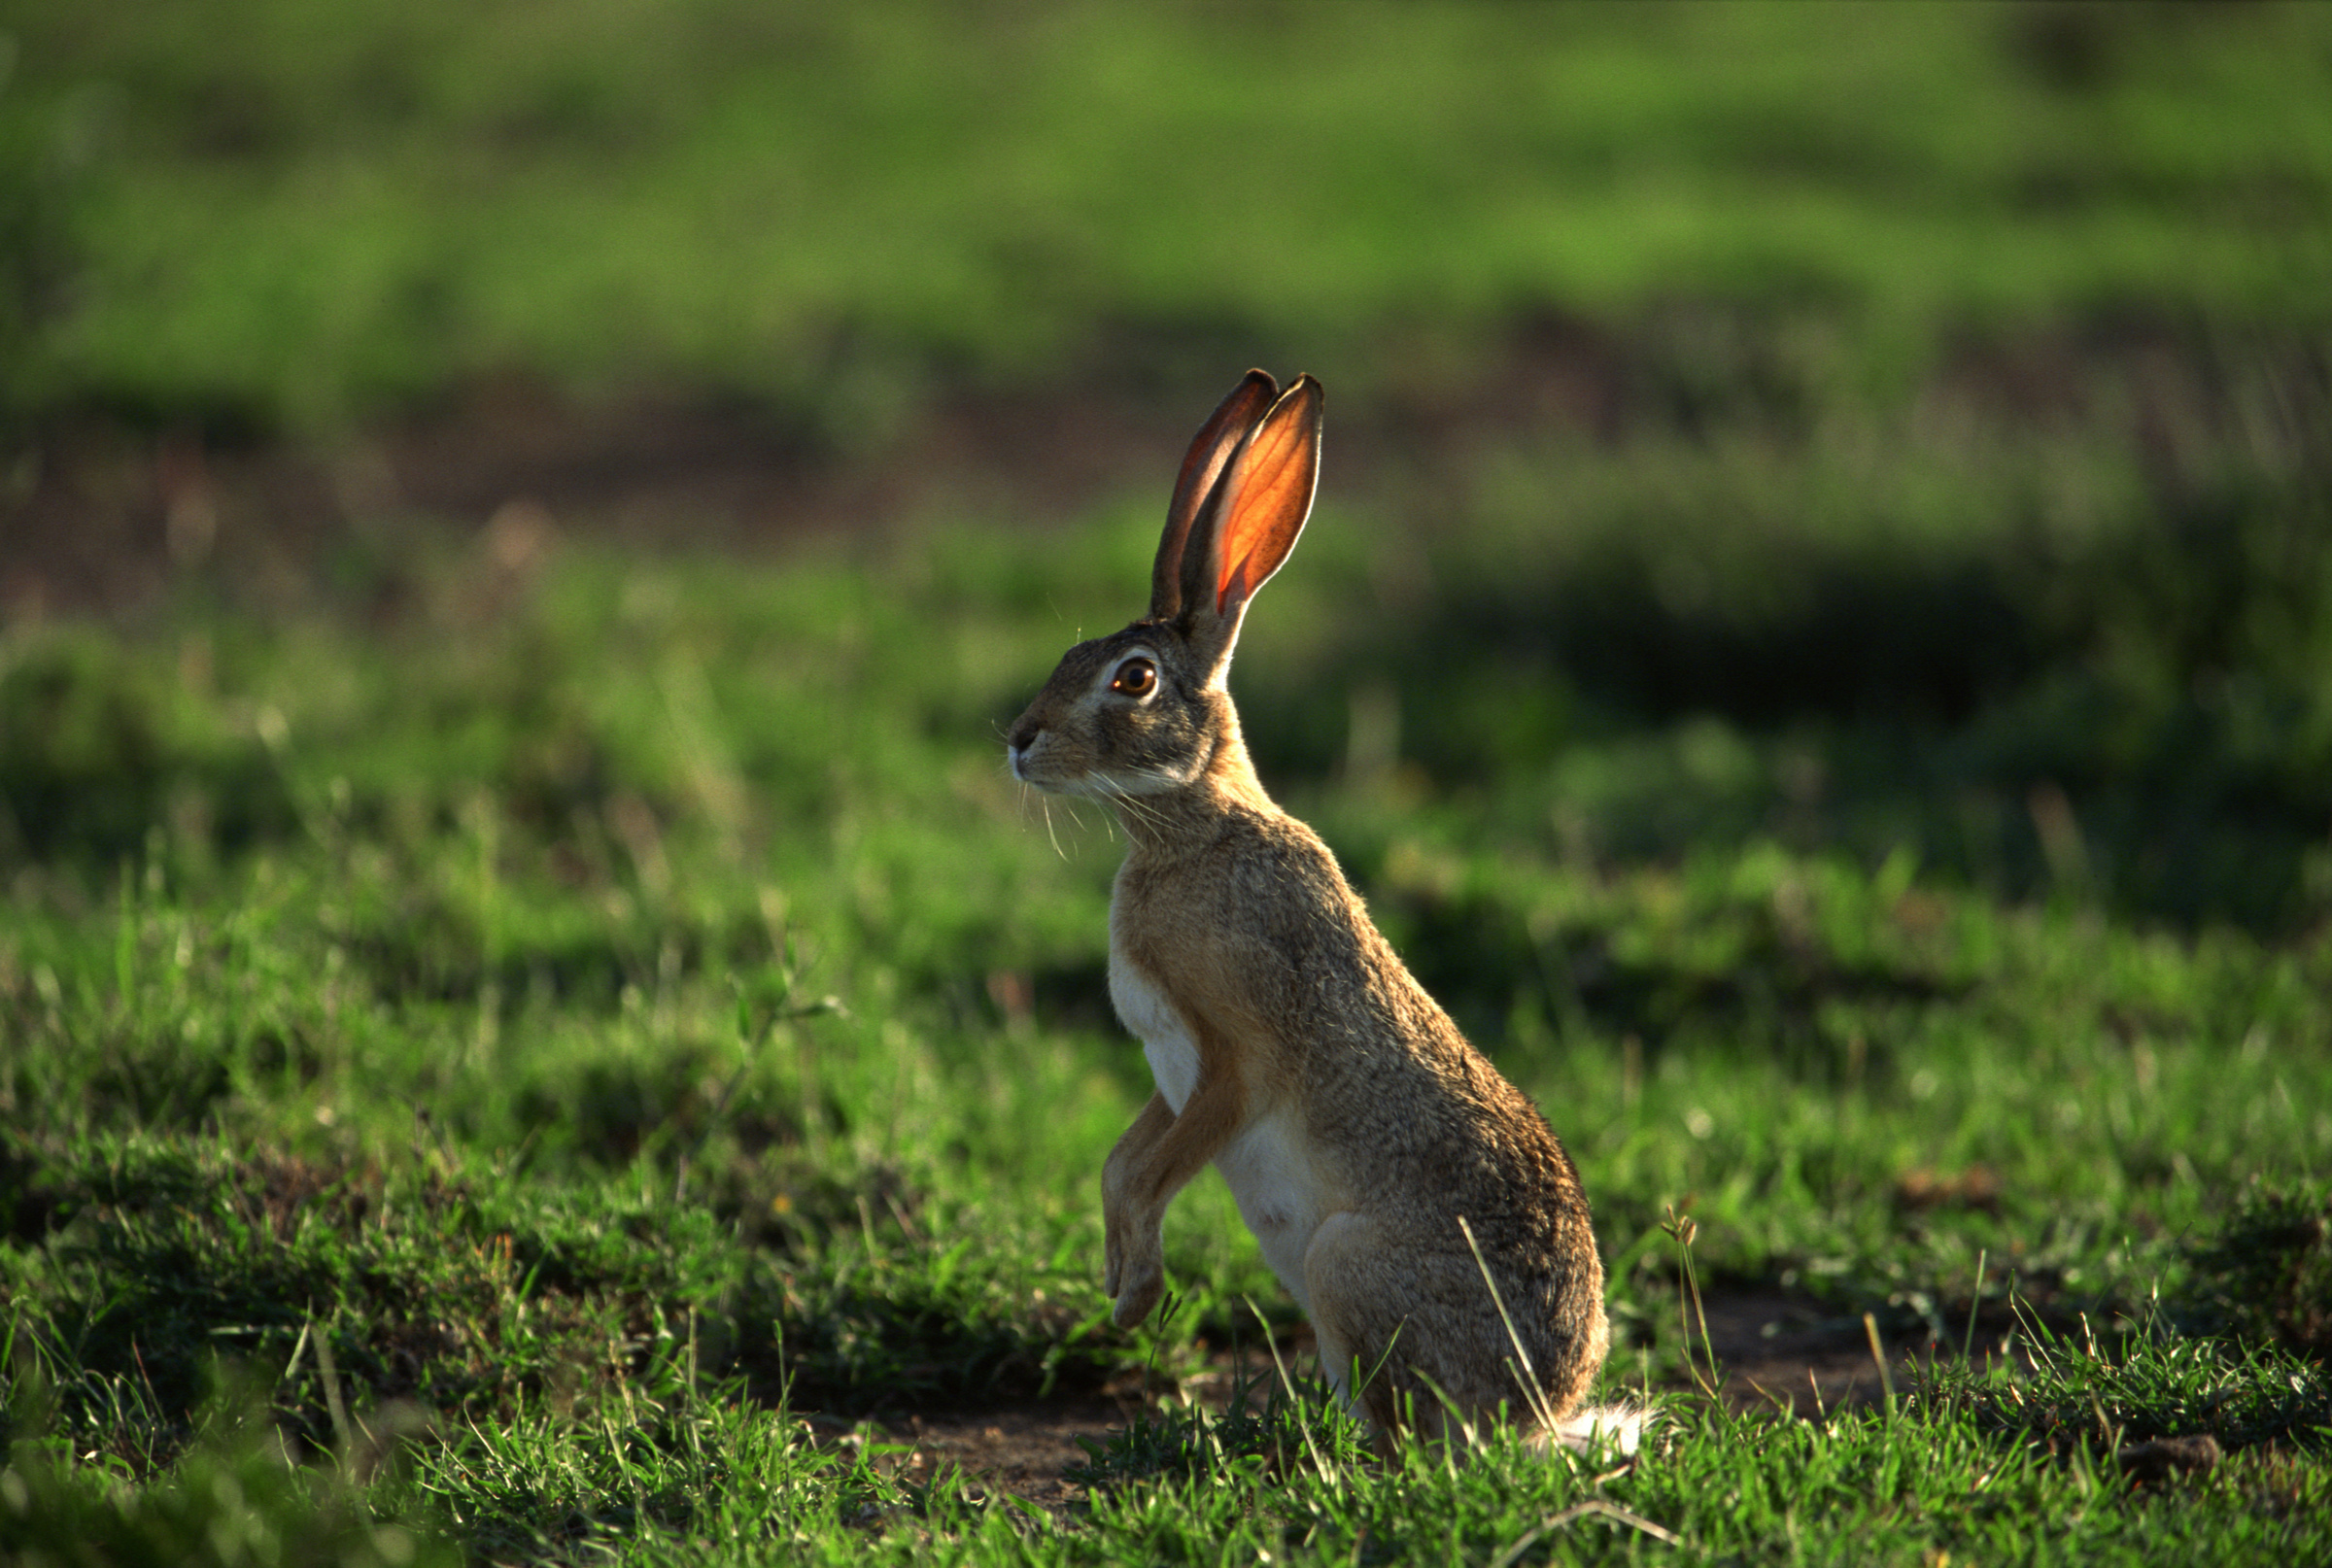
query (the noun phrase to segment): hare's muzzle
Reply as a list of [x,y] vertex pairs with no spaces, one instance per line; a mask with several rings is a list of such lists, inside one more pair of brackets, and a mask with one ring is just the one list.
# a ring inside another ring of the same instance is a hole
[[1025,714],[1013,727],[1008,736],[1008,752],[1011,767],[1014,777],[1021,782],[1028,782],[1023,771],[1023,767],[1028,751],[1043,733],[1043,725]]

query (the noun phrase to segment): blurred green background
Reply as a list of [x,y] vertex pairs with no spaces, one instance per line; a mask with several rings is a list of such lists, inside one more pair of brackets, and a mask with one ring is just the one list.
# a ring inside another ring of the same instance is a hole
[[[2331,514],[2332,20],[2314,4],[1091,6],[433,5],[226,0],[200,7],[11,5],[0,11],[0,394],[7,447],[0,613],[140,616],[190,595],[271,615],[330,599],[393,623],[419,560],[495,518],[511,560],[552,536],[766,558],[803,536],[908,538],[925,525],[1020,530],[1152,502],[1185,431],[1246,364],[1315,371],[1334,397],[1321,536],[1242,676],[1272,777],[1482,788],[1591,850],[1635,856],[1765,836],[1888,853],[2016,897],[2053,890],[2152,918],[2297,932],[2332,908]],[[7,755],[19,849],[80,835],[71,769],[19,738]],[[1081,627],[1132,608],[1115,593],[1053,607]],[[0,722],[51,725],[18,674]]]
[[1372,395],[1447,395],[1525,323],[1553,316],[1626,334],[1722,301],[1731,323],[1671,325],[1672,373],[1805,417],[1831,398],[1891,393],[2003,336],[2283,327],[2321,321],[2325,265],[2324,22],[2307,6],[1115,6],[406,5],[230,0],[201,7],[11,6],[11,192],[19,332],[12,390],[36,407],[86,402],[271,430],[321,430],[512,367],[601,392],[659,376],[756,399],[838,428],[902,415],[935,380],[1003,388],[1192,368],[1219,381],[1219,357],[1297,359]]

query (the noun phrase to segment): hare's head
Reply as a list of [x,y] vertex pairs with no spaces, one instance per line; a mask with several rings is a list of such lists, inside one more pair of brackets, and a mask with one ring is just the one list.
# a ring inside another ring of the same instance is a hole
[[1252,370],[1200,430],[1183,464],[1153,570],[1149,613],[1123,631],[1073,647],[1009,734],[1009,751],[1014,777],[1049,792],[1106,799],[1155,795],[1188,786],[1203,777],[1239,732],[1224,680],[1248,603],[1289,555],[1308,516],[1318,478],[1322,397],[1319,384],[1306,375],[1282,393],[1270,375]]

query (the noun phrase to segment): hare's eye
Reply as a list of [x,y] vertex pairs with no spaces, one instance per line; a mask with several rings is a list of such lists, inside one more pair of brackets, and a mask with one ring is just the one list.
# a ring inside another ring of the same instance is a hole
[[1149,659],[1136,658],[1127,661],[1117,668],[1111,683],[1111,691],[1135,698],[1145,697],[1154,689],[1157,679],[1156,666]]

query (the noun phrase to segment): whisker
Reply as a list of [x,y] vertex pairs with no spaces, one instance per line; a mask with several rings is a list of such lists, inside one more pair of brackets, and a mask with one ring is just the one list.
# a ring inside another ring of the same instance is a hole
[[1153,827],[1164,828],[1167,818],[1162,808],[1132,794],[1119,792],[1112,797],[1113,801],[1126,816]]

